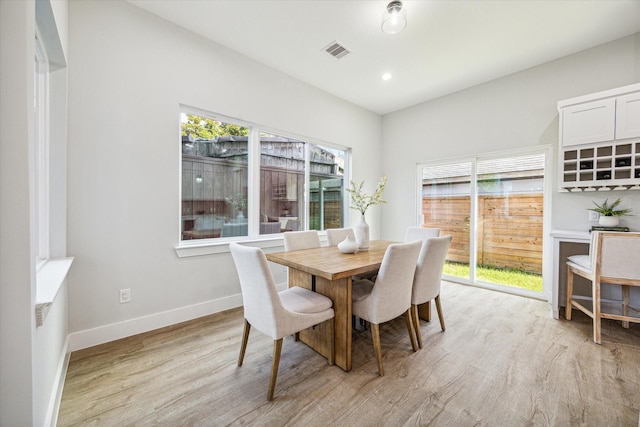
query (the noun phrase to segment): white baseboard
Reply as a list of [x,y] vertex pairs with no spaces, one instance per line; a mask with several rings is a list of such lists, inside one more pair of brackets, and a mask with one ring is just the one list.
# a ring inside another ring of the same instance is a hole
[[[233,295],[171,310],[152,314],[87,330],[71,333],[68,338],[69,344],[68,351],[70,352],[90,347],[134,335],[179,323],[234,308],[242,306],[242,294]],[[286,282],[277,285],[278,292],[287,288]]]
[[53,427],[56,427],[62,395],[63,393],[67,369],[70,357],[69,344],[69,336],[67,336],[61,353],[57,370],[57,378],[50,401],[45,420],[45,425]]

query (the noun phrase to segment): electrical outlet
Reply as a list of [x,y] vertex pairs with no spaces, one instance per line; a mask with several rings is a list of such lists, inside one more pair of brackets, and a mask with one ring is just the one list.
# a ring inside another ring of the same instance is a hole
[[121,289],[120,292],[120,304],[132,302],[131,301],[131,290],[129,289]]
[[599,220],[600,213],[593,211],[589,211],[589,221],[594,222]]

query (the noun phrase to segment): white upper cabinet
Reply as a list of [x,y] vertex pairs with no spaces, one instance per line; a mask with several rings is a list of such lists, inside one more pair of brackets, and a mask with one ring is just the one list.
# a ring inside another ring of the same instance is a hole
[[615,135],[616,139],[640,137],[640,92],[636,92],[628,95],[621,96],[616,99],[616,126]]
[[615,109],[616,103],[614,98],[601,100],[575,105],[561,109],[562,119],[562,123],[561,136],[564,146],[569,146],[608,141],[614,140],[615,135]]
[[640,188],[640,83],[558,102],[559,119],[559,188],[565,191],[586,191]]
[[610,90],[558,102],[558,108],[560,115],[560,146],[563,147],[613,141],[623,139],[640,137],[640,83],[628,86]]

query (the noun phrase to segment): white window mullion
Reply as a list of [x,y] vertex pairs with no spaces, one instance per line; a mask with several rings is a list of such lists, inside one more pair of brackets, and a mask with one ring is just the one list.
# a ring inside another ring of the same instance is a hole
[[[309,217],[310,209],[310,171],[310,144],[305,142],[304,147],[305,166],[304,181],[304,195],[303,214],[301,220],[301,230],[308,230]],[[323,191],[320,188],[319,191]]]
[[477,192],[478,188],[477,183],[477,158],[473,158],[471,161],[470,200],[470,251],[469,256],[470,278],[471,283],[476,283],[476,271],[477,249],[477,235],[476,237],[478,211],[477,213]]
[[250,127],[248,150],[249,151],[248,160],[248,198],[247,202],[248,218],[248,235],[253,238],[259,236],[260,210],[260,166],[261,160],[259,131],[254,127]]

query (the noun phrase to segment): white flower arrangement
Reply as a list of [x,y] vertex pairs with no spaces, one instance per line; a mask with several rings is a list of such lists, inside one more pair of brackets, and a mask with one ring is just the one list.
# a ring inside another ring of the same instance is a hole
[[387,202],[381,198],[383,194],[386,185],[387,179],[386,175],[382,175],[373,194],[368,194],[363,191],[364,180],[359,183],[350,180],[350,187],[345,190],[351,193],[351,204],[350,208],[358,210],[364,215],[369,206],[383,204]]

